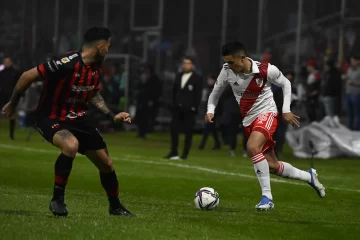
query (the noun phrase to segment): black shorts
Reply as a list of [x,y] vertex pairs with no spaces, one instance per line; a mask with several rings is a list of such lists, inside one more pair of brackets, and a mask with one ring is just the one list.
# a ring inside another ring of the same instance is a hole
[[49,142],[53,145],[53,137],[58,131],[63,130],[67,130],[71,132],[78,140],[79,144],[78,152],[84,155],[86,151],[91,150],[98,150],[106,148],[106,144],[103,139],[103,138],[97,128],[89,124],[89,120],[81,120],[65,121],[61,121],[47,118],[37,119],[37,128],[41,135]]

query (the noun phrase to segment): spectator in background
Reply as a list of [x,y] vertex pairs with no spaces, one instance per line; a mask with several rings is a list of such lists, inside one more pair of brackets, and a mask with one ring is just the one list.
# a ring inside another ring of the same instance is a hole
[[307,100],[306,98],[307,104],[307,113],[309,121],[312,122],[317,120],[317,111],[319,106],[320,84],[320,74],[317,69],[317,65],[316,60],[309,60],[307,63],[307,70],[308,74],[307,81]]
[[135,122],[137,123],[138,129],[138,137],[145,139],[148,131],[149,123],[149,117],[151,109],[154,103],[153,98],[154,100],[152,86],[150,81],[151,75],[150,71],[147,70],[149,69],[143,69],[141,74],[140,77],[140,81],[137,86],[136,89],[136,109]]
[[[219,104],[222,109],[221,113],[222,125],[223,134],[222,132],[224,143],[230,147],[229,154],[231,156],[235,156],[235,152],[237,145],[237,136],[239,132],[239,125],[241,122],[241,115],[239,105],[234,96],[233,90],[229,84],[225,89],[221,96],[219,100]],[[244,153],[246,153],[246,144],[244,144]],[[243,141],[248,141],[245,137]]]
[[150,82],[151,98],[152,104],[149,106],[150,108],[148,119],[149,119],[149,125],[147,130],[152,131],[156,123],[156,118],[158,113],[160,100],[162,95],[162,86],[161,82],[159,78],[156,74],[154,69],[152,65],[149,65],[145,66],[145,71],[147,72],[149,79],[148,77],[149,84]]
[[335,66],[335,62],[329,59],[325,62],[324,67],[322,74],[321,81],[321,94],[322,102],[324,106],[326,116],[330,116],[332,117],[338,114],[337,105],[337,101],[339,98],[341,94],[341,76],[340,72]]
[[[177,75],[173,87],[172,115],[171,126],[171,149],[169,154],[164,157],[173,160],[185,160],[188,156],[192,143],[193,128],[195,124],[195,118],[201,101],[203,81],[201,76],[194,71],[194,63],[191,57],[186,57],[183,59],[182,72]],[[179,135],[181,128],[185,134],[185,142],[183,152],[180,159],[178,155],[178,149]]]
[[[206,123],[204,127],[203,134],[201,142],[199,146],[199,149],[204,149],[208,137],[210,133],[211,133],[214,139],[215,145],[214,144],[213,150],[219,149],[221,148],[221,144],[219,138],[218,132],[216,126],[216,124],[208,123]],[[216,76],[209,76],[207,79],[207,95],[206,99],[208,99],[209,96],[212,91],[213,88],[217,78]],[[215,112],[218,113],[218,111]]]
[[[4,66],[5,68],[1,71],[0,72],[0,108],[2,108],[10,99],[13,91],[21,74],[15,67],[11,58],[9,57],[5,57],[3,61]],[[10,119],[9,126],[9,131],[10,139],[14,140],[15,121],[16,117],[14,116]]]
[[[276,143],[274,151],[277,157],[280,158],[286,139],[286,133],[288,126],[288,122],[287,122],[282,118],[280,118],[278,127],[277,128],[275,133],[274,134],[274,139]],[[272,89],[275,102],[278,111],[280,115],[282,115],[283,99],[283,93],[282,88],[275,85],[272,85]],[[292,83],[294,82],[295,73],[292,71],[288,71],[284,73],[285,77]],[[291,109],[294,107],[294,104],[297,98],[296,92],[297,94],[296,87],[295,89],[292,84],[292,86]]]
[[103,80],[101,84],[101,93],[107,106],[115,113],[119,112],[118,108],[120,96],[120,91],[117,83],[113,80],[111,75],[109,73],[105,73],[103,76]]
[[26,113],[26,125],[29,129],[30,127],[26,140],[30,140],[31,135],[35,132],[37,131],[36,120],[36,116],[37,108],[40,98],[43,85],[43,81],[38,81],[32,83],[25,93],[24,100],[24,109]]
[[[348,125],[349,129],[356,130],[360,130],[360,56],[352,56],[350,62],[351,66],[343,77],[344,80],[346,80],[346,88],[345,92],[346,96],[346,109],[348,121]],[[355,118],[355,123],[353,122]]]

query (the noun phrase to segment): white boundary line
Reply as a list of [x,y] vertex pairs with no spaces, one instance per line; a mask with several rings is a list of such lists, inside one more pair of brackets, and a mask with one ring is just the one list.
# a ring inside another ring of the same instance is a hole
[[[174,167],[190,169],[196,170],[204,172],[212,173],[229,176],[233,176],[252,179],[257,179],[257,177],[253,175],[229,172],[212,169],[199,166],[182,164],[183,163],[175,163],[167,161],[160,159],[156,161],[150,160],[141,160],[139,156],[126,155],[126,156],[120,158],[114,157],[110,157],[114,160],[119,161],[123,161],[136,163],[140,163],[158,165],[174,166]],[[26,147],[13,146],[13,145],[0,144],[0,148],[11,149],[21,150],[30,152],[47,153],[59,153],[59,151],[43,149],[32,148]],[[301,182],[296,182],[282,179],[272,178],[271,181],[273,182],[277,182],[295,185],[306,186],[308,185]],[[351,189],[336,187],[330,187],[327,189],[347,191],[360,193],[360,189]],[[85,157],[79,154],[76,156]]]

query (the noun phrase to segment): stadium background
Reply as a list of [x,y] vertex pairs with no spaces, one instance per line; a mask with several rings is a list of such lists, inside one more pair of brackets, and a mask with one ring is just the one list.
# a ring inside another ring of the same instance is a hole
[[[35,0],[27,1],[16,0],[1,2],[0,54],[14,57],[16,64],[22,69],[26,69],[45,60],[48,55],[57,55],[72,49],[78,49],[81,44],[81,38],[84,31],[91,26],[98,25],[108,26],[114,34],[110,52],[114,55],[108,57],[108,70],[111,63],[115,63],[115,74],[121,78],[122,97],[117,107],[128,110],[135,100],[133,95],[139,78],[140,63],[149,63],[154,67],[163,84],[161,100],[166,103],[170,98],[169,94],[175,74],[179,69],[181,58],[185,55],[192,55],[196,60],[196,69],[205,77],[212,74],[218,74],[221,64],[220,47],[223,42],[234,39],[242,41],[246,46],[251,57],[261,60],[268,59],[283,70],[292,69],[298,72],[296,83],[302,82],[306,79],[300,75],[300,70],[309,58],[315,58],[321,66],[324,55],[330,55],[339,60],[348,60],[350,55],[359,51],[359,17],[356,10],[360,7],[358,1],[327,0],[307,1],[288,1],[284,0],[270,1],[263,0],[259,1],[232,0],[220,1],[197,0],[185,1],[175,0],[171,1],[157,0],[79,0],[75,1],[67,0],[55,1]],[[160,109],[158,120],[163,123],[169,123],[169,114],[165,107]],[[204,97],[202,107],[203,113],[206,99]],[[300,16],[301,25],[296,24]],[[200,117],[197,126],[201,125]]]
[[[200,136],[195,136],[190,159],[185,162],[172,162],[161,159],[169,149],[169,133],[151,134],[147,140],[137,139],[132,131],[104,135],[119,176],[122,201],[138,216],[135,220],[109,218],[106,211],[105,198],[94,167],[80,156],[76,159],[67,192],[67,202],[72,216],[64,220],[51,218],[47,207],[53,185],[53,164],[58,152],[49,144],[45,144],[39,134],[33,134],[30,141],[26,141],[28,132],[18,128],[13,142],[8,137],[8,122],[0,118],[0,211],[1,239],[118,239],[357,239],[360,228],[358,203],[360,199],[359,160],[338,158],[328,160],[294,159],[290,147],[285,147],[282,157],[295,166],[306,170],[311,164],[316,167],[327,190],[327,198],[320,200],[310,187],[272,176],[272,186],[277,206],[274,212],[264,215],[254,213],[253,208],[259,198],[259,186],[249,159],[240,157],[230,158],[226,150],[216,151],[195,149],[200,141]],[[116,70],[116,76],[120,81],[122,98],[114,108],[132,110],[141,65],[144,61],[154,66],[162,83],[162,102],[166,103],[171,97],[170,91],[175,74],[180,70],[182,56],[193,55],[196,61],[197,70],[205,77],[210,74],[217,74],[221,67],[220,47],[223,42],[234,39],[240,40],[247,46],[250,56],[259,60],[271,58],[271,62],[284,70],[290,69],[297,70],[296,84],[305,83],[306,77],[301,71],[309,59],[315,59],[321,67],[325,56],[329,55],[343,63],[341,69],[345,71],[351,55],[359,55],[359,39],[360,1],[352,0],[314,1],[262,0],[253,1],[239,0],[98,0],[26,0],[0,1],[0,58],[7,55],[12,57],[17,67],[23,71],[43,61],[49,56],[60,54],[70,49],[80,48],[82,32],[94,25],[104,25],[109,27],[113,33],[111,52],[105,63],[108,74],[114,77],[114,71],[109,70],[114,63]],[[220,208],[213,212],[200,212],[193,208],[193,195],[198,189],[205,186],[214,187],[220,194]],[[165,129],[169,121],[169,112],[164,106],[158,113],[158,120]],[[197,127],[201,130],[206,99],[203,100]],[[346,114],[342,108],[341,115],[342,122],[346,120]],[[131,6],[136,10],[131,22]],[[300,16],[301,22],[300,35],[297,20]],[[133,30],[137,27],[146,27],[148,30]],[[162,20],[162,28],[154,28]],[[302,116],[307,114],[296,112]]]

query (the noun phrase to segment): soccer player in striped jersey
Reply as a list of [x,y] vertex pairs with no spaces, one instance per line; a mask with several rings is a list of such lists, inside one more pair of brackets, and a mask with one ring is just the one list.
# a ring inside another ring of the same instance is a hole
[[76,153],[82,154],[92,161],[99,171],[101,183],[107,194],[109,202],[109,213],[113,215],[134,216],[120,203],[117,177],[104,140],[94,125],[92,118],[88,114],[88,104],[91,103],[115,123],[126,122],[132,122],[129,113],[122,112],[116,115],[110,111],[99,92],[102,70],[101,66],[110,45],[111,33],[107,28],[93,27],[84,33],[84,42],[81,50],[67,53],[60,57],[54,58],[47,62],[25,72],[19,79],[9,103],[4,106],[3,113],[9,117],[13,115],[22,93],[37,79],[41,77],[45,82],[38,107],[37,118],[37,127],[42,136],[49,142],[59,148],[61,152],[55,163],[55,181],[52,200],[49,207],[52,213],[57,216],[68,216],[68,211],[64,202],[65,190]]
[[299,117],[290,112],[291,92],[291,83],[281,72],[277,67],[268,63],[257,62],[247,57],[245,47],[239,42],[233,41],[225,44],[222,48],[222,55],[225,63],[218,77],[215,85],[208,101],[207,113],[205,117],[205,122],[213,122],[215,108],[218,102],[220,95],[227,85],[231,86],[235,97],[238,101],[246,134],[248,136],[247,149],[248,153],[251,157],[262,191],[262,196],[261,201],[254,207],[259,210],[269,210],[274,208],[274,204],[270,184],[270,172],[282,177],[301,180],[310,184],[316,191],[321,198],[325,197],[325,189],[319,181],[316,170],[311,168],[307,171],[300,170],[285,162],[278,161],[274,151],[274,147],[275,143],[272,137],[276,129],[280,117],[278,113],[271,89],[271,85],[274,84],[282,88],[284,97],[282,117],[293,126],[299,127]]

